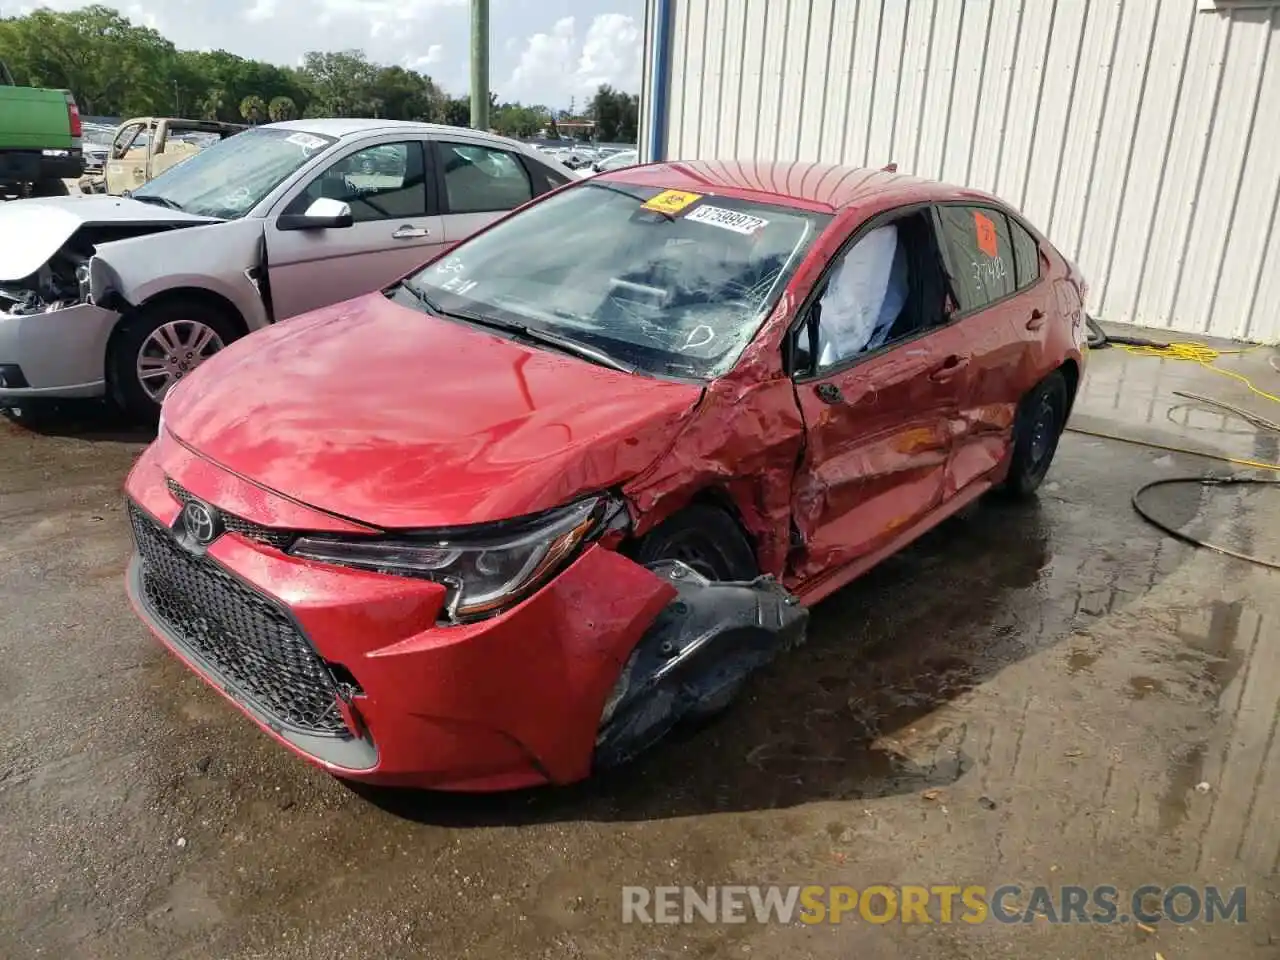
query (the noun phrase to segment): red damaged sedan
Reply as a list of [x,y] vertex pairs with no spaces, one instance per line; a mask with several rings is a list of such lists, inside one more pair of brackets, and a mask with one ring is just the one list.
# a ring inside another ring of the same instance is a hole
[[126,481],[136,548],[127,583],[136,610],[171,650],[281,742],[338,776],[378,783],[479,791],[573,781],[638,754],[680,722],[724,708],[752,671],[804,637],[806,609],[990,489],[1030,495],[1047,473],[1084,368],[1083,279],[1037,230],[992,196],[890,173],[810,165],[672,163],[610,172],[554,192],[471,238],[394,287],[279,324],[223,349],[166,397],[159,435]]

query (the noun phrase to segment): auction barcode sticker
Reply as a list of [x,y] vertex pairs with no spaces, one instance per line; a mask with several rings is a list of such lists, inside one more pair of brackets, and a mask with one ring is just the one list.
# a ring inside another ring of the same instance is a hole
[[768,224],[767,220],[727,209],[704,204],[685,216],[685,220],[716,226],[746,235],[751,235]]

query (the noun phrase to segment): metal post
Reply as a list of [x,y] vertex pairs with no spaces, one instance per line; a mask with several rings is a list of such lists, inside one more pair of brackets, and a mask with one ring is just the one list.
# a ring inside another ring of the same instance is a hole
[[489,84],[488,69],[489,47],[489,0],[471,0],[472,27],[471,48],[471,127],[482,130],[489,130]]

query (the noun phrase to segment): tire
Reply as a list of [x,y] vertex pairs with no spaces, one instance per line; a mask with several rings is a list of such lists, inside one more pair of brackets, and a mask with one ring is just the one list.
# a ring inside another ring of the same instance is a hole
[[635,560],[644,564],[665,560],[681,560],[709,579],[723,581],[750,581],[759,575],[758,563],[751,545],[734,519],[722,509],[704,504],[695,504],[662,522],[641,539],[635,551]]
[[1054,371],[1025,396],[1020,404],[1015,421],[1012,458],[1008,474],[1000,490],[1009,497],[1019,499],[1032,497],[1047,475],[1063,431],[1068,407],[1068,391],[1065,379],[1059,371]]
[[[130,418],[147,423],[156,422],[161,404],[152,393],[162,393],[186,376],[208,357],[240,337],[242,333],[237,323],[226,312],[199,301],[174,299],[146,307],[123,320],[113,338],[107,369],[110,392],[115,401]],[[144,352],[148,361],[146,367],[151,376],[145,379],[140,376],[139,368]],[[166,340],[177,348],[166,353],[160,349],[160,343]],[[169,376],[168,381],[161,381],[157,364],[163,365]],[[207,343],[203,338],[203,329],[210,333]],[[204,349],[195,349],[203,341]]]
[[39,181],[33,185],[32,192],[32,197],[60,197],[69,195],[69,189],[64,181],[60,179],[51,179]]

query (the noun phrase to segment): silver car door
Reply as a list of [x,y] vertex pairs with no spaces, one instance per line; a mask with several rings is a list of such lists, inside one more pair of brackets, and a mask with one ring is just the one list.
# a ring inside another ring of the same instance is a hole
[[[434,182],[428,146],[421,138],[386,138],[375,141],[364,140],[343,152],[317,174],[297,186],[266,222],[267,263],[274,316],[278,320],[383,288],[429,260],[445,243],[443,220],[436,210]],[[281,215],[303,214],[318,198],[346,202],[354,216],[352,225],[317,229],[281,229]]]
[[516,207],[532,199],[537,191],[526,165],[518,155],[496,146],[445,135],[434,139],[446,241],[451,245],[464,239]]

